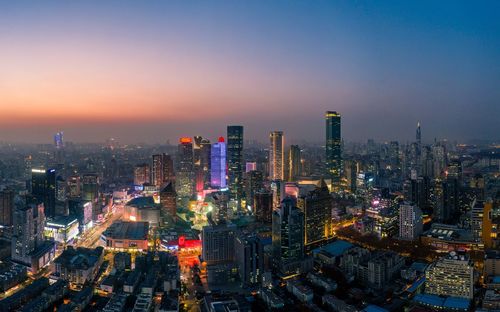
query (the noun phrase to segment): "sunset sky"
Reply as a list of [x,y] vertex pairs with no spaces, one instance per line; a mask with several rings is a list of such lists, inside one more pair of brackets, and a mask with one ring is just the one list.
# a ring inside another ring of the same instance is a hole
[[283,130],[288,141],[307,140],[317,142],[324,140],[324,110],[336,110],[342,114],[343,134],[346,140],[364,140],[371,138],[382,140],[413,138],[416,122],[421,120],[424,142],[439,138],[460,139],[500,139],[500,1],[413,1],[295,1],[0,1],[0,141],[50,142],[52,134],[63,129],[66,140],[78,142],[102,142],[110,136],[122,142],[163,142],[183,136],[202,135],[213,139],[225,133],[226,124],[243,124],[247,138],[265,141],[270,130]]

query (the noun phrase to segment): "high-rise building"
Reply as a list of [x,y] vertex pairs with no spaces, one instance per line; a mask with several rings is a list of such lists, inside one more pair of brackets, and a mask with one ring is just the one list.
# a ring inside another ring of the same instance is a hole
[[295,181],[301,174],[301,151],[299,146],[297,145],[291,145],[290,148],[288,158],[288,181]]
[[254,198],[254,194],[258,191],[262,189],[264,185],[263,179],[264,181],[263,175],[261,171],[254,170],[247,173],[246,174],[245,192],[246,202],[247,206],[252,207],[253,207]]
[[458,179],[452,176],[448,176],[442,183],[442,197],[441,210],[439,216],[440,221],[444,223],[453,224],[457,221],[456,216],[458,211],[459,195],[459,184]]
[[166,183],[175,181],[175,176],[174,172],[173,163],[171,156],[164,153],[160,154],[156,154],[152,156],[151,183],[156,186],[160,187],[166,184]]
[[134,185],[140,185],[149,184],[150,182],[150,173],[151,175],[150,169],[150,165],[145,163],[137,165],[136,165],[134,169]]
[[273,180],[270,185],[270,189],[272,193],[273,197],[273,210],[277,210],[280,206],[282,201],[284,200],[286,196],[285,187],[285,182],[281,180]]
[[203,191],[204,187],[204,173],[202,163],[202,146],[203,138],[200,136],[193,136],[193,166],[195,183],[195,191],[198,193]]
[[321,185],[306,195],[298,197],[297,207],[301,209],[304,215],[304,222],[305,230],[304,228],[305,239],[304,241],[306,246],[315,246],[319,245],[332,237],[332,215],[333,201],[326,184],[323,179],[321,181]]
[[176,189],[179,196],[188,198],[192,196],[194,191],[194,164],[193,143],[191,138],[187,137],[180,138],[180,141],[178,147],[178,168],[176,176]]
[[177,194],[175,190],[173,182],[168,182],[166,186],[160,191],[160,202],[162,209],[162,216],[164,221],[168,215],[175,221],[177,220],[177,202],[176,204]]
[[31,204],[19,203],[14,212],[13,223],[13,228],[11,250],[11,257],[13,261],[28,266],[33,273],[35,273],[44,266],[48,265],[53,258],[55,253],[55,243],[44,240],[45,217],[43,203],[37,204]]
[[449,255],[444,257],[429,265],[425,273],[426,278],[425,287],[425,293],[441,296],[461,297],[469,299],[473,299],[474,289],[474,268],[473,263],[466,254],[462,253],[451,252]]
[[300,265],[296,266],[304,257],[304,215],[300,209],[295,206],[293,199],[286,198],[282,201],[280,209],[273,212],[272,223],[272,244],[274,267],[283,274],[297,273],[300,269]]
[[331,180],[331,185],[330,189],[333,191],[338,190],[340,186],[340,181],[342,166],[341,134],[341,118],[340,114],[334,111],[327,111],[325,115],[326,119],[326,161],[327,175]]
[[164,176],[163,178],[164,170],[163,172],[164,164],[164,158],[165,154],[154,154],[156,155],[152,155],[152,162],[151,179],[151,183],[156,186],[160,187],[163,185],[164,181]]
[[235,256],[241,281],[246,285],[256,284],[261,282],[262,280],[264,256],[263,245],[259,237],[254,234],[240,234],[236,236],[234,245],[235,249]]
[[410,184],[411,188],[409,196],[410,201],[419,207],[422,212],[430,213],[430,205],[429,198],[430,200],[431,182],[428,177],[418,177],[415,179],[411,179]]
[[210,188],[211,184],[211,145],[210,140],[204,138],[201,140],[200,147],[200,166],[202,171],[203,177],[203,185],[206,189]]
[[55,155],[55,159],[57,164],[61,164],[64,163],[64,144],[63,133],[62,131],[55,133],[54,137]]
[[418,206],[409,204],[410,203],[405,203],[400,205],[399,214],[399,238],[407,240],[416,240],[422,232],[423,228],[422,211]]
[[77,197],[81,196],[81,181],[79,176],[70,176],[68,179],[68,193],[69,197]]
[[226,180],[226,145],[223,137],[220,137],[217,143],[212,144],[211,151],[211,184],[213,188],[226,188],[227,185]]
[[241,198],[243,191],[243,169],[244,171],[243,162],[243,126],[237,125],[232,125],[227,127],[227,156],[228,178],[228,185],[230,192],[230,198],[239,200]]
[[285,145],[284,140],[284,136],[282,131],[274,131],[270,133],[270,139],[269,162],[269,178],[272,180],[284,180],[284,149]]
[[473,207],[471,211],[471,228],[473,239],[477,242],[484,244],[484,248],[492,248],[492,239],[491,235],[492,231],[492,217],[493,203],[491,202],[477,201]]
[[260,190],[262,191],[258,191],[254,194],[253,205],[253,212],[255,216],[257,221],[270,224],[272,223],[273,203],[273,198],[272,193],[264,190]]
[[44,212],[46,217],[52,218],[56,215],[55,211],[56,201],[56,169],[50,169],[32,168],[32,175],[31,186],[32,194],[37,204],[43,203],[45,211]]
[[221,224],[215,225],[204,226],[202,230],[202,259],[209,265],[218,264],[233,261],[235,256],[234,241],[236,226],[225,224]]
[[94,174],[90,173],[88,174],[84,174],[82,178],[82,198],[84,201],[88,201],[93,203],[97,201],[99,190],[99,178],[97,174]]
[[5,227],[9,227],[13,225],[14,200],[15,196],[15,192],[12,189],[6,188],[0,191],[0,225]]

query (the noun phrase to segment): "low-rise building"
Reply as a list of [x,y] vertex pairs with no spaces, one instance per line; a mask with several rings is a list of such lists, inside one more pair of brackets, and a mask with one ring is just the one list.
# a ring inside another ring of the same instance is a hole
[[94,280],[101,265],[103,261],[104,252],[102,247],[98,247],[94,249],[89,249],[80,247],[76,249],[70,246],[54,261],[55,265],[55,270],[54,277],[70,282],[73,286],[81,286],[87,282]]
[[296,281],[288,281],[286,286],[288,291],[294,295],[298,300],[304,303],[308,303],[312,301],[314,294],[313,290],[307,286],[304,285]]
[[104,243],[106,249],[118,251],[125,251],[134,250],[143,251],[148,249],[148,244],[149,222],[131,222],[117,221],[107,228],[105,232],[101,235],[101,239]]

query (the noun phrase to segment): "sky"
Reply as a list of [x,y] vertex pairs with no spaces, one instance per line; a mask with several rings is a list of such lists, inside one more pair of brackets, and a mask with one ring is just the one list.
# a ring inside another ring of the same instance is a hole
[[303,1],[8,1],[0,0],[0,141],[48,143],[56,131],[64,131],[66,140],[77,142],[102,142],[112,136],[122,143],[175,141],[180,136],[200,135],[213,139],[225,134],[227,124],[244,124],[246,138],[266,142],[270,130],[283,130],[288,142],[322,142],[325,138],[324,111],[335,110],[342,114],[342,134],[345,140],[413,140],[417,121],[421,121],[423,141],[444,138],[463,141],[473,139],[500,140],[500,1]]

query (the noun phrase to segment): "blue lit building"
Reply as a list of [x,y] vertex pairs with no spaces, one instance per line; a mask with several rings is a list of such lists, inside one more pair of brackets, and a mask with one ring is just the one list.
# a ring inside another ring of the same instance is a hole
[[211,151],[211,186],[214,188],[226,188],[227,184],[226,183],[226,144],[223,137],[220,137],[217,143],[212,144]]

